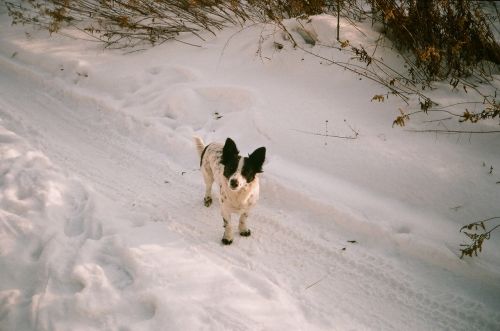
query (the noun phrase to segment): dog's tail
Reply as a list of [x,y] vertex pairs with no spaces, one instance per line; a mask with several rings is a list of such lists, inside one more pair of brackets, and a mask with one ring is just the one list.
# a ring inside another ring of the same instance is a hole
[[201,158],[201,156],[205,147],[205,145],[201,137],[195,136],[194,139],[194,143],[195,141],[196,148],[198,152],[198,154]]

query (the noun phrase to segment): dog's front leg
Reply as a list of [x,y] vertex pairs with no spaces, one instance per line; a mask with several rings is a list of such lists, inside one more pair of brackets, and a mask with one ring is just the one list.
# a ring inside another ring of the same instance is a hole
[[250,229],[247,228],[246,224],[246,220],[248,217],[248,212],[244,212],[240,215],[239,224],[239,232],[241,236],[247,237],[251,235],[251,233]]
[[224,227],[225,229],[224,234],[222,239],[222,243],[225,245],[229,245],[231,244],[233,240],[233,236],[231,222],[231,213],[224,208],[224,206],[222,206],[222,210],[221,210],[223,221]]

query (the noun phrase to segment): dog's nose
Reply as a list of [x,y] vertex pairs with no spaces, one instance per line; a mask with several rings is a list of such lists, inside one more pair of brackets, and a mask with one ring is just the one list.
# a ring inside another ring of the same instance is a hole
[[238,185],[238,181],[235,179],[231,179],[230,182],[231,189],[232,187],[233,189],[237,187]]

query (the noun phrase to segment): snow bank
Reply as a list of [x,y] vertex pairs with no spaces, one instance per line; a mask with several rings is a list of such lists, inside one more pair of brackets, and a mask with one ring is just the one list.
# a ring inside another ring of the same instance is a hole
[[68,291],[73,291],[81,287],[71,276],[71,262],[83,242],[88,239],[98,239],[101,235],[101,228],[93,217],[93,203],[88,191],[79,181],[71,179],[64,175],[40,152],[29,147],[24,140],[12,132],[0,126],[0,171],[1,175],[0,208],[0,278],[1,290],[0,295],[2,304],[0,308],[3,324],[6,329],[13,329],[47,328],[43,319],[44,310],[53,295]]

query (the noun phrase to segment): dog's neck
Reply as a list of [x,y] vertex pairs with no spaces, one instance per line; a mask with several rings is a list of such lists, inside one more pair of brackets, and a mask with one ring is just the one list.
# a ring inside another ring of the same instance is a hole
[[244,204],[246,204],[248,199],[256,195],[254,194],[258,194],[259,184],[259,179],[257,175],[252,182],[246,185],[242,188],[240,190],[236,191],[230,189],[226,182],[224,184],[224,189],[226,193],[231,200],[232,201],[238,201]]

